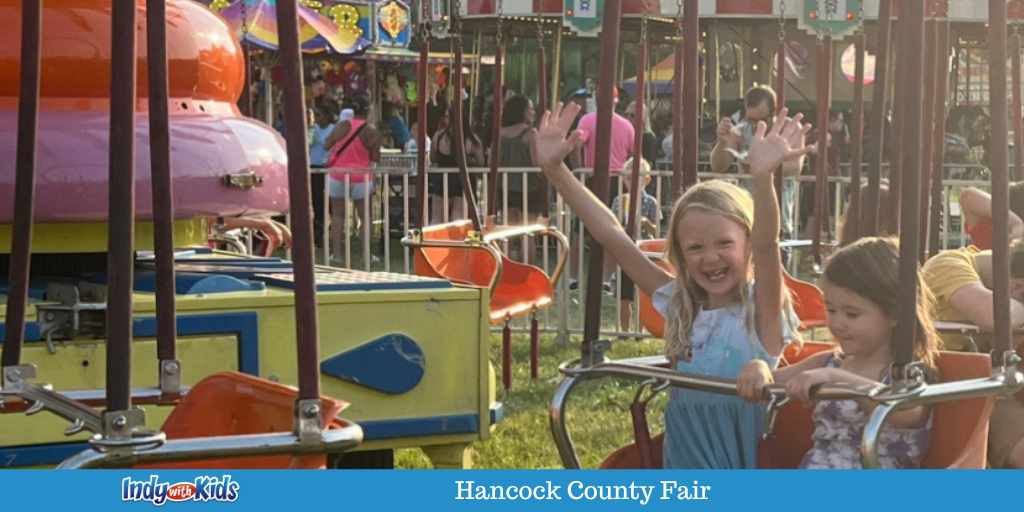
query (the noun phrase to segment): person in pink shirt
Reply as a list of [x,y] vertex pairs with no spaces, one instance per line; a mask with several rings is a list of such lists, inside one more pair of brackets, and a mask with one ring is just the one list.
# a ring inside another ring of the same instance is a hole
[[[635,133],[633,123],[617,113],[613,112],[612,121],[609,168],[612,175],[618,175],[627,159],[632,156]],[[577,129],[582,133],[582,166],[590,169],[594,166],[596,146],[597,111],[585,114],[580,120]],[[618,102],[618,90],[616,87],[613,91],[615,104]]]

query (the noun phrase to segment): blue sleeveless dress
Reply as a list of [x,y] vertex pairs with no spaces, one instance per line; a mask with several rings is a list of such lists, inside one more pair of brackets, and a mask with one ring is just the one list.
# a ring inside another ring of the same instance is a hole
[[[747,402],[741,398],[673,387],[665,414],[664,468],[730,469],[755,468],[757,463],[757,446],[765,427],[765,409],[763,405]],[[690,361],[679,361],[676,366],[677,371],[723,378],[735,379],[746,364],[755,359],[765,360],[774,369],[778,363],[778,358],[770,356],[763,347],[756,333],[746,329],[744,307],[740,302],[719,309],[699,310],[694,320],[690,335],[693,356]],[[652,300],[654,307],[664,316],[678,313],[668,310],[676,287],[674,281],[657,290]],[[794,338],[798,322],[791,308],[783,313],[783,337],[786,342]]]

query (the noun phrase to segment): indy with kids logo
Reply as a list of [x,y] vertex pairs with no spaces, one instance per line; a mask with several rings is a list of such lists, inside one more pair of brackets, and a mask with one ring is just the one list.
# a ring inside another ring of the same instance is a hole
[[160,480],[158,475],[150,475],[147,480],[135,480],[130,477],[124,477],[121,481],[121,501],[126,502],[149,502],[155,505],[162,505],[168,501],[175,502],[193,501],[198,502],[235,502],[238,498],[241,485],[229,475],[218,476],[197,476],[191,481],[181,481],[173,483]]

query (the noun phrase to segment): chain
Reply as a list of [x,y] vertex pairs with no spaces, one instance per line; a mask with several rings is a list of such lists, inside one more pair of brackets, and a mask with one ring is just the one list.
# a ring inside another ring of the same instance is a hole
[[496,9],[497,18],[496,25],[496,31],[495,35],[497,48],[503,45],[503,0],[497,0]]
[[241,15],[242,19],[241,30],[241,40],[243,44],[244,44],[248,34],[247,5],[247,0],[242,0],[241,7]]
[[[831,37],[833,35],[831,21],[832,23],[836,19],[838,12],[838,0],[819,0],[825,2],[825,16],[826,20],[825,27],[824,36]],[[823,39],[823,35],[819,34],[819,39]]]
[[677,12],[675,21],[677,30],[677,37],[681,38],[683,35],[683,0],[676,0],[677,6]]
[[786,39],[786,31],[785,27],[786,21],[785,17],[786,11],[786,5],[785,0],[779,0],[778,32],[778,38],[780,45],[784,44]]

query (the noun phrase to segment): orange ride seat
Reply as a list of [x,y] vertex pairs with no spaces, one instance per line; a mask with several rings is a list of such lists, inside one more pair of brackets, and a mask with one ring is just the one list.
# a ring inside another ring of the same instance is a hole
[[[994,398],[980,397],[939,403],[933,406],[933,424],[929,449],[922,462],[923,469],[985,469],[986,463],[987,441],[990,415]],[[811,409],[798,402],[791,402],[780,408],[773,433],[759,446],[759,467],[773,469],[788,469],[797,468],[805,453],[811,448],[813,428]],[[981,353],[940,352],[938,363],[941,383],[987,377],[990,373],[991,365],[989,356]],[[642,468],[641,456],[635,442],[616,450],[601,463],[601,469]],[[835,346],[822,343],[806,343],[801,350],[789,349],[786,355],[788,364],[793,364],[811,355]],[[664,433],[652,438],[652,457],[657,467],[661,467]]]
[[[202,437],[233,436],[252,434],[289,432],[293,430],[293,411],[297,394],[296,388],[239,372],[222,372],[208,376],[192,387],[167,418],[162,428],[169,440]],[[179,469],[325,469],[326,455],[274,455],[237,458],[217,458],[195,461],[138,465],[139,468]],[[322,428],[341,428],[347,423],[335,417],[349,405],[346,401],[321,396],[322,416]]]

